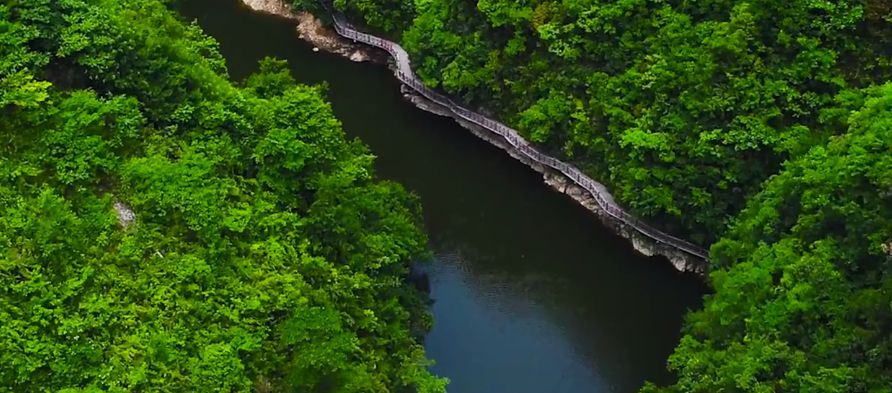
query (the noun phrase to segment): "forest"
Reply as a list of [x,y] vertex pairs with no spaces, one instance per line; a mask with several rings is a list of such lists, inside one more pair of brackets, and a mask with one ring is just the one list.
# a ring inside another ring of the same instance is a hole
[[[706,296],[704,308],[688,314],[682,340],[667,364],[679,379],[669,386],[645,385],[644,392],[889,392],[892,386],[892,116],[892,3],[887,0],[700,1],[652,0],[475,0],[337,0],[334,4],[365,28],[394,38],[410,52],[415,70],[428,83],[504,120],[542,148],[572,162],[609,186],[621,203],[648,220],[710,248],[712,293]],[[313,10],[314,1],[294,1],[296,7]]]
[[[445,392],[447,380],[431,374],[421,339],[432,325],[427,296],[406,281],[411,262],[428,256],[419,201],[399,184],[376,178],[373,154],[358,141],[348,139],[325,98],[326,87],[298,84],[283,61],[268,57],[245,82],[231,82],[217,43],[169,9],[176,0],[3,0],[0,9],[0,239],[0,391],[23,392]],[[507,122],[544,150],[568,160],[609,186],[620,203],[651,223],[710,248],[709,292],[701,309],[688,313],[681,340],[666,366],[677,376],[674,384],[646,384],[641,392],[889,392],[892,381],[892,4],[887,0],[698,1],[657,0],[335,0],[334,4],[363,27],[399,41],[410,51],[417,73],[429,84]],[[319,1],[296,0],[296,7],[323,13]]]
[[371,153],[360,142],[347,139],[324,98],[325,87],[297,85],[282,60],[264,59],[258,73],[237,86],[230,82],[216,42],[204,35],[196,25],[182,22],[161,0],[20,0],[0,2],[0,191],[0,392],[359,392],[444,392],[445,380],[431,375],[420,339],[431,324],[425,296],[405,281],[411,260],[427,256],[418,200],[396,183],[376,180]]

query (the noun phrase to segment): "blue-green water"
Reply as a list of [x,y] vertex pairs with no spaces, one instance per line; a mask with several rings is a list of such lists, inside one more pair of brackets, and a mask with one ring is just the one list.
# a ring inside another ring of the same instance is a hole
[[627,242],[606,230],[591,214],[543,184],[540,176],[450,121],[418,110],[400,97],[398,84],[383,66],[353,63],[338,56],[312,52],[311,47],[298,39],[292,23],[278,18],[253,13],[234,0],[186,0],[180,9],[187,19],[194,19],[219,41],[233,79],[240,80],[256,69],[257,60],[269,55],[289,60],[297,80],[310,84],[327,83],[331,103],[349,135],[362,139],[378,157],[377,166],[380,176],[400,182],[421,197],[434,258],[429,266],[435,323],[425,342],[429,356],[437,361],[434,372],[451,379],[450,393],[496,393],[633,392],[646,380],[665,381],[671,378],[663,365],[678,340],[684,310],[697,306],[703,290],[697,279],[676,273],[665,260],[638,256]]

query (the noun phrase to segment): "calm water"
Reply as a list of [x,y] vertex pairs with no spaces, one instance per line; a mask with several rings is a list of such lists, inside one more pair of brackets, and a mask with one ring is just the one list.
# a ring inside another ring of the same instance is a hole
[[182,13],[199,24],[219,41],[233,79],[240,80],[256,69],[257,60],[269,55],[289,60],[297,79],[307,84],[328,83],[330,101],[349,135],[361,138],[378,157],[377,166],[380,176],[398,181],[420,196],[435,258],[428,268],[431,279],[435,325],[425,341],[429,356],[437,361],[433,371],[452,380],[449,390],[454,393],[499,393],[634,392],[645,380],[664,381],[672,377],[664,370],[665,361],[678,339],[684,310],[696,306],[703,289],[696,279],[676,273],[666,261],[638,256],[625,241],[605,230],[591,214],[543,184],[540,176],[450,121],[418,110],[401,98],[398,84],[383,66],[353,63],[343,58],[317,52],[298,39],[290,22],[252,13],[234,0],[189,0],[182,8]]

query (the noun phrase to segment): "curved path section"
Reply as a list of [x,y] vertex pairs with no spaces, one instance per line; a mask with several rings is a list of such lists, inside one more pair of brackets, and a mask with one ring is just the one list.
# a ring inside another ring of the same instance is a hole
[[536,149],[515,130],[499,122],[479,114],[457,104],[450,99],[425,86],[415,75],[411,68],[408,54],[400,45],[382,38],[358,31],[351,26],[341,14],[333,13],[334,26],[338,34],[346,38],[380,48],[388,52],[395,60],[397,68],[396,75],[399,80],[428,99],[448,109],[457,116],[502,137],[522,154],[534,161],[560,172],[580,187],[588,191],[602,210],[612,217],[633,228],[646,237],[702,259],[708,260],[708,252],[704,248],[668,234],[644,223],[625,211],[614,199],[604,185],[590,178],[574,166],[540,152]]

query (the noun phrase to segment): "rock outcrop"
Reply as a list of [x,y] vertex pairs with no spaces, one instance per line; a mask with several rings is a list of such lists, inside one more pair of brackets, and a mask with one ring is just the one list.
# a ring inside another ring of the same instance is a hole
[[325,27],[321,20],[310,13],[294,11],[284,0],[242,0],[245,5],[257,12],[275,15],[296,22],[296,31],[299,38],[311,44],[316,48],[326,52],[339,54],[355,62],[375,61],[381,63],[386,62],[382,56],[375,56],[365,45],[357,44],[345,39],[332,30]]

